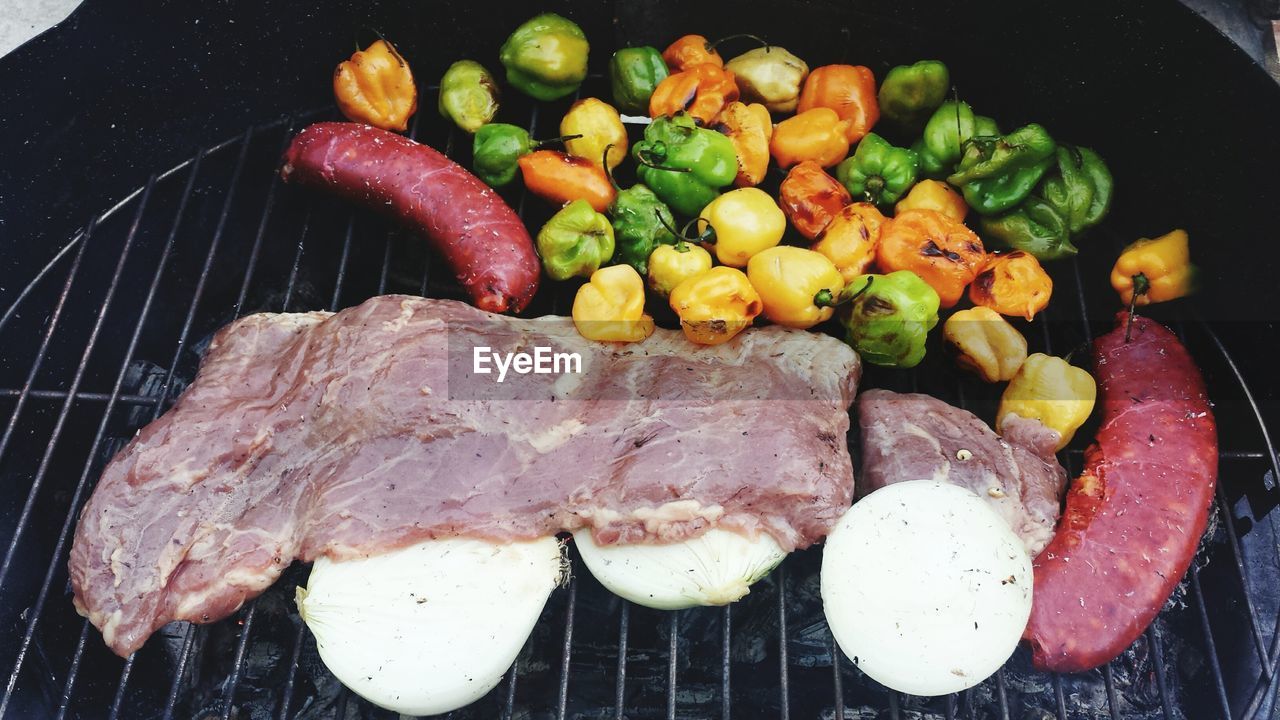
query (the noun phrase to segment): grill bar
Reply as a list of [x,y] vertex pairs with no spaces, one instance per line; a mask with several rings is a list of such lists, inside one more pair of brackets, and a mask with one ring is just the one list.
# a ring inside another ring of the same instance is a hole
[[1108,712],[1112,720],[1119,720],[1117,699],[1116,694],[1112,664],[1109,663],[1103,666],[1103,672],[1107,698],[1108,698]]
[[1206,652],[1214,681],[1217,698],[1224,717],[1228,719],[1232,717],[1223,674],[1214,637],[1211,628],[1199,577],[1199,568],[1193,565],[1189,573],[1193,592],[1198,610],[1198,615],[1207,647]]
[[[242,312],[252,280],[254,276],[270,218],[275,206],[278,189],[281,181],[279,172],[273,173],[253,242],[246,265],[243,281],[237,299],[233,308],[233,317],[239,317]],[[295,125],[293,117],[284,119],[285,131],[277,156],[283,155],[292,136]]]
[[624,711],[626,676],[630,605],[629,601],[621,600],[620,605],[619,633],[617,663],[617,674],[615,688],[615,711],[614,716],[615,720],[624,720]]
[[1161,697],[1162,711],[1166,720],[1174,720],[1174,715],[1171,707],[1170,696],[1165,675],[1165,666],[1162,643],[1159,632],[1159,621],[1158,619],[1146,630],[1146,635],[1151,648],[1158,689]]
[[[721,617],[722,630],[721,681],[721,720],[731,720],[731,644],[732,640],[731,605],[725,605],[722,610]],[[837,691],[837,698],[839,698],[839,682],[838,665],[835,680]],[[841,713],[837,713],[837,717],[841,717]]]
[[570,580],[567,605],[565,613],[565,625],[561,655],[561,670],[558,691],[557,720],[564,720],[566,715],[574,623],[578,583],[574,580]]
[[233,712],[235,695],[241,675],[256,608],[256,602],[250,601],[244,613],[240,636],[238,642],[232,672],[227,681],[223,697],[221,720],[231,720]]
[[668,611],[668,618],[669,623],[668,630],[669,641],[668,645],[667,708],[667,720],[675,720],[676,716],[677,675],[678,653],[679,617],[681,611]]
[[779,648],[779,686],[780,716],[781,720],[789,720],[790,715],[789,698],[788,643],[786,589],[786,570],[785,565],[779,565],[777,570],[778,598]]
[[299,665],[302,645],[305,639],[306,627],[305,623],[299,619],[290,658],[289,670],[282,695],[278,717],[282,720],[287,720],[297,672]]

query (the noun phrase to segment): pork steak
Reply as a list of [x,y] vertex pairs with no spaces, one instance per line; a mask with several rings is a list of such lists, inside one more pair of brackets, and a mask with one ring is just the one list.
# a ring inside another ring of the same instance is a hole
[[1053,537],[1067,476],[1053,453],[1060,436],[1037,421],[1014,417],[1006,421],[1003,439],[975,415],[928,395],[897,393],[885,390],[867,390],[859,396],[858,411],[862,442],[861,492],[865,494],[894,482],[934,478],[965,487],[982,497],[1003,517],[1025,544],[1031,557],[1035,557]]
[[[495,316],[453,301],[382,295],[341,313],[254,314],[219,330],[193,383],[171,410],[145,428],[107,466],[77,526],[69,567],[76,607],[100,629],[108,645],[122,656],[137,650],[154,630],[173,619],[208,622],[225,617],[270,585],[293,560],[361,558],[435,537],[466,535],[504,542],[590,527],[598,542],[674,542],[719,526],[751,535],[765,531],[787,551],[819,540],[852,502],[853,476],[845,438],[860,365],[856,353],[834,338],[776,327],[750,330],[721,347],[695,347],[676,331],[657,330],[647,341],[630,345],[587,342],[573,331],[548,334],[544,321]],[[466,373],[459,360],[473,345],[508,351],[538,344],[582,356],[581,374],[523,375],[520,396],[484,395],[498,384]]]

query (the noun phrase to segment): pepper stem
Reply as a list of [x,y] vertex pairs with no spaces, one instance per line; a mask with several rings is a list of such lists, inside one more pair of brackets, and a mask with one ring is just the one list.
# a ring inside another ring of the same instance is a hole
[[[704,242],[701,237],[690,237],[686,234],[689,227],[689,222],[682,229],[678,230],[663,216],[660,209],[655,208],[654,212],[660,224],[673,234],[677,239],[674,248],[677,252],[684,253],[689,251],[689,244]],[[710,230],[710,225],[708,222],[708,227]]]
[[714,226],[706,219],[700,216],[692,219],[683,226],[681,235],[686,235],[691,225],[697,232],[697,225],[700,221],[706,224],[706,229],[698,233],[698,235],[689,241],[701,244],[716,244],[716,232]]
[[605,148],[602,154],[601,162],[608,180],[613,189],[617,192],[621,190],[613,175],[612,170],[607,162],[609,153],[614,144],[610,142]]
[[637,153],[635,158],[638,164],[654,169],[672,172],[690,172],[690,168],[684,168],[672,167],[655,164],[645,156],[645,152],[642,150]]
[[1135,313],[1138,297],[1147,293],[1150,288],[1150,283],[1147,277],[1140,272],[1130,277],[1133,283],[1133,289],[1128,306],[1128,313],[1126,324],[1124,342],[1126,343],[1130,342],[1132,325]]
[[864,187],[864,196],[869,202],[878,203],[881,196],[885,188],[885,181],[883,177],[878,175],[874,175],[867,178]]
[[833,298],[829,290],[823,289],[818,292],[814,297],[814,304],[818,307],[837,307],[851,302],[863,294],[868,291],[875,279],[874,275],[868,276],[866,284],[855,292],[851,294],[846,295],[847,289],[853,284],[843,287],[837,298]]
[[748,38],[756,41],[768,51],[772,47],[767,41],[757,35],[746,33],[741,33],[722,37],[713,42],[707,43],[705,46],[708,52],[714,51],[716,47],[724,42],[737,39]]
[[583,134],[573,134],[533,141],[532,145],[535,150],[554,143],[560,143],[583,137]]

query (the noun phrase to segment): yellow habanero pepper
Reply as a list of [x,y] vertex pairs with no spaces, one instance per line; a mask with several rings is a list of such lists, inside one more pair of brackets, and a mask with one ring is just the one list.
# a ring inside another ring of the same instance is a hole
[[339,64],[334,75],[333,84],[335,98],[342,114],[350,120],[389,130],[403,131],[407,129],[408,118],[417,110],[417,90],[408,64],[395,48],[385,40],[380,39],[363,50],[355,52],[350,59]]
[[669,296],[674,288],[686,280],[702,275],[712,268],[713,261],[709,252],[699,246],[681,241],[674,245],[659,245],[650,253],[648,261],[648,283],[650,288],[663,297]]
[[1185,230],[1177,229],[1155,239],[1141,239],[1127,246],[1117,260],[1111,272],[1110,282],[1125,304],[1145,305],[1179,298],[1191,293],[1195,288],[1196,268],[1190,263],[1188,234]]
[[1009,415],[1038,420],[1047,427],[1057,432],[1060,439],[1055,449],[1060,450],[1068,444],[1075,432],[1090,416],[1096,400],[1096,384],[1092,376],[1084,370],[1071,365],[1061,358],[1036,353],[1027,357],[1003,393],[997,413],[996,430],[1002,433],[1004,424]]
[[845,284],[842,275],[827,257],[814,251],[792,246],[776,246],[756,254],[749,260],[747,272],[750,282],[761,297],[764,315],[773,322],[795,328],[806,329],[829,319],[833,314],[836,299]]
[[769,194],[756,188],[740,188],[720,195],[702,210],[699,219],[709,224],[714,231],[714,248],[716,257],[722,264],[737,267],[745,267],[752,255],[778,244],[783,236],[786,226],[785,214]]
[[625,263],[599,269],[592,274],[588,282],[579,287],[574,300],[571,313],[575,326],[583,337],[595,341],[636,342],[649,337],[654,331],[654,319],[644,312],[645,294],[643,281],[634,268]]
[[811,160],[825,168],[838,164],[849,154],[850,143],[846,135],[847,121],[842,120],[834,109],[818,107],[800,113],[778,124],[775,128],[770,144],[771,153],[780,167],[786,169],[802,161]]
[[833,217],[811,249],[831,259],[847,283],[865,273],[875,258],[882,226],[887,220],[872,203],[858,202],[844,207]]
[[940,212],[959,222],[963,222],[969,209],[962,195],[944,181],[927,179],[919,182],[911,188],[907,195],[898,201],[895,206],[895,214],[899,214],[907,210],[932,210]]
[[560,122],[559,130],[562,137],[578,136],[564,141],[565,150],[571,155],[584,158],[600,165],[608,147],[607,169],[611,170],[619,165],[627,155],[628,143],[627,133],[617,110],[608,104],[596,98],[585,98],[572,104]]
[[944,339],[957,350],[957,364],[978,374],[985,382],[992,383],[1011,380],[1027,358],[1027,342],[1024,336],[996,311],[985,307],[977,307],[970,309],[958,311],[946,320],[943,329]]
[[706,345],[716,345],[728,341],[752,323],[764,308],[760,297],[745,274],[734,268],[720,266],[683,282],[672,291],[669,301],[671,308],[679,315],[683,332],[691,342]]
[[769,144],[773,129],[772,121],[768,110],[761,104],[746,104],[735,101],[726,106],[716,119],[711,128],[727,136],[733,144],[736,152],[738,170],[734,183],[738,188],[758,185],[763,179],[767,170],[770,158]]

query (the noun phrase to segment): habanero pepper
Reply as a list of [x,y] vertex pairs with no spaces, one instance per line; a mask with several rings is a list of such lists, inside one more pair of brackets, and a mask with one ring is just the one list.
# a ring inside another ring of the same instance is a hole
[[660,117],[653,120],[644,130],[644,138],[633,146],[632,155],[638,164],[637,175],[640,181],[648,187],[675,212],[686,217],[693,217],[719,195],[719,189],[733,183],[737,172],[737,163],[734,145],[726,136],[714,131],[698,127],[688,115],[682,113],[672,117]]
[[498,111],[499,90],[496,80],[480,63],[470,60],[461,60],[452,64],[446,71],[440,82],[438,109],[442,116],[452,121],[465,132],[474,133],[481,127],[491,122]]
[[668,297],[674,289],[686,280],[702,275],[711,270],[713,263],[710,253],[700,246],[680,240],[674,245],[658,245],[648,259],[648,285],[654,292],[663,297]]
[[1127,246],[1117,260],[1110,274],[1110,282],[1124,303],[1130,305],[1144,305],[1172,300],[1189,294],[1195,290],[1197,270],[1190,262],[1189,237],[1185,230],[1177,229],[1155,239],[1141,239]]
[[1036,191],[1066,222],[1068,230],[1072,235],[1076,235],[1101,222],[1109,210],[1114,188],[1113,179],[1109,170],[1099,155],[1089,148],[1064,145],[1059,145],[1055,153],[1056,163],[1045,175]]
[[866,66],[828,65],[814,69],[805,80],[796,109],[799,114],[820,106],[835,110],[840,119],[847,122],[843,129],[850,144],[857,142],[871,130],[881,116],[876,93],[876,82],[873,72]]
[[666,64],[657,49],[649,46],[621,48],[612,55],[610,62],[610,77],[612,93],[615,105],[623,112],[634,114],[641,114],[647,112],[650,98],[659,83],[669,75]]
[[897,202],[894,208],[896,214],[909,210],[921,209],[938,211],[962,223],[968,212],[968,207],[961,195],[945,182],[931,179],[923,179],[913,186],[906,196]]
[[969,288],[969,298],[975,305],[989,308],[1003,315],[1020,316],[1030,321],[1048,305],[1052,292],[1053,282],[1033,255],[1019,251],[990,254]]
[[969,206],[980,214],[995,214],[1015,206],[1029,195],[1055,160],[1056,143],[1042,126],[1032,123],[998,138],[973,137],[967,143],[956,172],[946,178],[949,183],[961,190]]
[[983,238],[995,247],[1019,250],[1029,253],[1042,262],[1066,258],[1077,254],[1078,250],[1071,242],[1067,222],[1050,203],[1037,196],[1031,196],[1012,209],[998,215],[979,216],[978,226]]
[[841,274],[827,257],[814,251],[792,246],[777,246],[762,251],[752,256],[747,265],[748,278],[763,302],[763,314],[771,321],[789,327],[806,329],[829,319],[833,315],[837,298],[845,283]]
[[738,188],[758,185],[766,174],[770,157],[769,144],[774,129],[768,110],[761,104],[748,105],[740,102],[733,102],[727,105],[710,128],[727,136],[735,147],[738,168],[734,183]]
[[1027,357],[1002,394],[996,417],[996,431],[1004,433],[1004,424],[1010,415],[1038,420],[1046,427],[1058,433],[1059,439],[1056,450],[1065,448],[1081,425],[1089,418],[1096,401],[1096,382],[1087,371],[1071,365],[1064,359],[1035,352]]
[[511,86],[537,100],[550,101],[572,94],[586,77],[589,44],[581,28],[574,22],[554,13],[544,13],[534,17],[517,27],[500,48],[499,57],[506,70],[506,79]]
[[909,210],[887,221],[881,230],[876,259],[877,267],[886,272],[909,270],[917,275],[937,292],[942,307],[949,308],[955,305],[962,296],[966,287],[974,280],[987,257],[980,238],[961,223],[939,212],[927,210]]
[[770,112],[789,113],[796,109],[802,84],[809,72],[807,64],[801,59],[785,49],[777,46],[766,45],[748,51],[728,61],[724,68],[734,73],[743,98],[749,102],[762,104]]
[[704,126],[710,124],[728,104],[739,99],[739,90],[733,73],[723,68],[704,63],[670,75],[659,83],[649,99],[649,115],[653,118],[674,115],[681,112],[685,112]]
[[679,38],[666,48],[662,54],[662,58],[671,72],[679,72],[692,67],[703,64],[710,64],[720,67],[724,67],[724,61],[707,38],[701,35],[689,34]]
[[959,366],[977,373],[985,382],[992,383],[1011,380],[1027,357],[1027,342],[1024,336],[997,312],[989,308],[981,306],[954,312],[944,323],[943,335],[947,343],[956,349],[956,361]]
[[877,97],[882,116],[899,127],[905,129],[914,129],[924,124],[945,99],[950,86],[949,71],[945,64],[936,60],[923,60],[910,65],[897,66],[891,69],[882,82]]
[[859,143],[853,155],[841,162],[837,168],[837,177],[856,200],[864,200],[879,205],[891,205],[916,183],[918,172],[918,159],[914,151],[893,146],[876,134],[870,132]]
[[829,258],[836,266],[847,282],[865,273],[875,260],[883,225],[887,220],[874,205],[864,202],[851,204],[841,209],[834,217],[811,248]]
[[565,280],[574,276],[589,277],[613,256],[615,246],[613,229],[607,217],[596,211],[584,200],[574,200],[563,207],[547,221],[537,234],[536,247],[548,276],[555,280]]
[[591,274],[589,281],[578,288],[572,305],[571,316],[578,331],[585,338],[596,341],[635,342],[643,340],[652,334],[655,326],[652,317],[644,312],[645,301],[644,282],[636,270],[627,265],[617,265],[600,269]]
[[520,157],[517,161],[526,187],[532,193],[558,206],[572,201],[583,200],[598,213],[604,212],[614,201],[616,192],[607,175],[597,162],[556,151],[538,150]]
[[769,194],[757,188],[739,188],[719,196],[703,208],[699,217],[713,232],[714,251],[717,259],[724,265],[744,268],[752,256],[764,250],[779,245],[786,228],[785,215]]
[[408,118],[417,110],[417,92],[410,66],[391,43],[381,38],[337,66],[333,80],[334,95],[341,112],[350,120],[387,130],[403,131],[407,129]]
[[649,259],[655,249],[660,245],[674,245],[678,239],[671,229],[675,225],[670,209],[645,185],[638,183],[629,188],[619,190],[615,200],[609,209],[614,231],[616,248],[614,262],[630,265],[641,275],[647,275]]
[[679,317],[684,334],[692,342],[705,345],[716,345],[726,342],[751,325],[764,307],[759,295],[743,272],[735,268],[720,266],[682,282],[671,291],[669,304]]
[[619,165],[627,155],[628,137],[618,112],[611,106],[596,98],[584,98],[572,104],[560,122],[560,133],[564,140],[565,148],[568,154],[598,163],[607,164],[607,169],[611,170]]
[[841,183],[823,170],[819,164],[813,161],[803,161],[792,167],[780,185],[779,194],[780,205],[791,224],[801,235],[811,240],[819,236],[840,210],[852,202],[851,196]]
[[841,315],[841,322],[846,328],[846,340],[867,363],[888,367],[909,368],[917,366],[925,356],[928,332],[938,323],[939,299],[937,293],[916,274],[904,270],[881,275],[862,275],[850,282],[840,293],[840,303],[849,302],[849,310]]
[[1001,134],[994,120],[987,117],[975,115],[971,107],[965,102],[947,101],[941,104],[928,120],[921,136],[911,147],[919,156],[923,175],[933,179],[944,179],[953,172],[962,155],[965,144],[974,137],[994,137]]
[[786,169],[805,161],[812,161],[823,167],[830,167],[840,162],[849,153],[849,141],[846,135],[847,121],[841,120],[835,110],[823,107],[816,107],[800,113],[779,123],[775,128],[770,143],[770,152],[780,168]]

